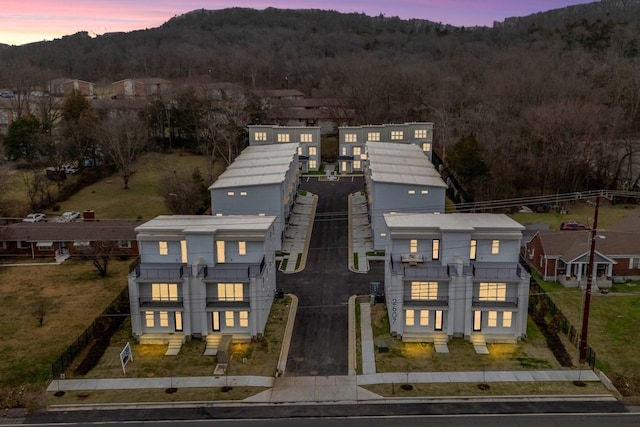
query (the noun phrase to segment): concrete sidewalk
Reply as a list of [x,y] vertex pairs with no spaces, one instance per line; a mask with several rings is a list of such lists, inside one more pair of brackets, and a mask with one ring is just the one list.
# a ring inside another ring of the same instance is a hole
[[[317,206],[318,196],[308,192],[303,195],[298,194],[291,212],[285,232],[285,238],[282,247],[282,252],[287,254],[282,257],[287,260],[285,268],[282,268],[283,262],[280,263],[280,270],[286,273],[294,273],[302,271],[305,267],[307,258],[309,245]],[[300,256],[300,263],[296,262]]]
[[[369,265],[367,253],[373,251],[373,245],[372,230],[369,221],[366,195],[361,192],[357,192],[349,195],[348,206],[348,213],[349,221],[348,225],[349,233],[349,251],[348,266],[351,271],[361,273],[365,273],[369,271]],[[358,261],[356,266],[355,259],[356,253]]]

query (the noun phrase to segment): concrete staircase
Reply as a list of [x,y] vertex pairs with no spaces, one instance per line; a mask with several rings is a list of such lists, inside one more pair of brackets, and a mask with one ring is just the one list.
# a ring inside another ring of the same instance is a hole
[[470,336],[470,340],[473,346],[476,353],[477,354],[489,354],[489,350],[486,346],[486,342],[484,337],[475,335]]
[[217,355],[218,351],[218,347],[220,342],[222,338],[222,334],[218,333],[213,333],[206,336],[206,347],[204,353],[205,356],[213,356]]
[[448,344],[447,346],[448,341],[448,337],[445,335],[434,336],[433,342],[435,350],[438,353],[447,354],[449,353]]
[[174,335],[169,338],[168,350],[165,353],[166,356],[177,356],[181,348],[185,341],[185,335]]

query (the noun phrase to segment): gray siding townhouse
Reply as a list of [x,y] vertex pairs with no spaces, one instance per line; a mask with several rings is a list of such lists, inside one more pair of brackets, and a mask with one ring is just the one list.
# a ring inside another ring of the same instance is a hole
[[519,266],[519,250],[523,226],[503,214],[398,214],[384,214],[390,235],[385,257],[385,295],[389,314],[391,333],[405,341],[420,341],[444,344],[452,337],[462,337],[478,344],[489,342],[515,342],[526,334],[529,284],[529,274]]
[[272,145],[285,143],[295,143],[299,144],[297,151],[298,157],[303,173],[311,171],[319,171],[321,163],[321,133],[319,127],[299,126],[249,125],[249,146],[259,146]]
[[370,142],[385,142],[417,145],[430,161],[432,160],[433,130],[433,123],[429,122],[413,122],[415,123],[372,125],[339,127],[339,150],[338,157],[340,173],[351,173],[363,171],[365,156],[365,143]]
[[370,221],[372,229],[374,249],[384,249],[388,239],[383,214],[392,212],[403,213],[426,213],[435,212],[444,213],[446,185],[433,165],[428,158],[421,154],[420,148],[412,144],[399,144],[371,142],[365,145],[365,182],[367,193]]
[[177,336],[183,342],[189,337],[207,337],[207,341],[217,342],[222,334],[231,335],[234,340],[247,340],[263,333],[275,292],[275,249],[274,216],[228,216],[222,217],[185,215],[181,216],[160,216],[136,227],[140,255],[139,262],[128,276],[133,335],[142,343],[168,343]]
[[274,228],[276,235],[276,250],[280,250],[283,240],[285,225],[288,219],[295,200],[295,196],[299,183],[300,168],[297,153],[298,144],[292,143],[285,143],[271,146],[252,146],[246,148],[217,180],[209,188],[211,195],[212,215],[248,215],[271,216],[276,217]]

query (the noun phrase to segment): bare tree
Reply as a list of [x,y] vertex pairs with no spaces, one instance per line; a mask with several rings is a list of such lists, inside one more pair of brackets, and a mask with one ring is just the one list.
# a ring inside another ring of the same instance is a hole
[[135,173],[134,164],[139,155],[144,151],[147,146],[148,141],[146,128],[143,122],[132,112],[118,112],[115,116],[105,119],[100,126],[100,133],[99,137],[102,143],[102,147],[106,156],[116,167],[123,181],[124,189],[129,189],[129,183],[131,176]]
[[199,170],[195,169],[191,174],[185,171],[174,171],[166,175],[163,180],[164,183],[163,188],[165,201],[170,210],[174,214],[199,214],[203,212],[207,209],[209,201],[207,187]]
[[109,262],[112,257],[118,254],[118,245],[116,241],[93,241],[89,246],[80,247],[79,251],[82,256],[92,261],[93,264],[98,271],[101,277],[107,277]]
[[46,316],[50,313],[53,307],[53,304],[50,298],[44,297],[40,297],[32,304],[33,314],[36,318],[40,327],[44,326]]

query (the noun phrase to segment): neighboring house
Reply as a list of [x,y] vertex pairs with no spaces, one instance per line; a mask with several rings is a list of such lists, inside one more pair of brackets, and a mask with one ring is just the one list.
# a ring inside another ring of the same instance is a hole
[[530,276],[519,265],[519,252],[523,226],[504,214],[398,214],[384,214],[390,238],[385,251],[385,293],[391,332],[405,341],[444,343],[452,337],[463,337],[475,343],[498,342],[514,342],[526,335],[529,282]]
[[284,235],[285,225],[292,209],[299,183],[300,170],[297,152],[298,144],[292,143],[284,143],[268,146],[251,146],[246,148],[209,188],[211,195],[211,215],[249,215],[272,216],[276,217],[274,228],[275,232],[278,237],[275,242],[276,250],[281,250]]
[[392,212],[403,213],[424,213],[435,212],[444,213],[446,185],[433,165],[426,156],[422,155],[420,148],[412,144],[376,143],[366,143],[366,152],[362,153],[365,165],[365,183],[367,192],[369,213],[373,236],[374,249],[384,249],[388,240],[383,214]]
[[429,122],[414,122],[416,123],[371,125],[339,127],[339,167],[341,173],[351,173],[363,171],[362,157],[366,142],[384,142],[417,145],[430,161],[432,161],[433,135],[433,123]]
[[112,220],[100,220],[63,223],[49,223],[45,222],[31,223],[18,223],[0,227],[0,255],[5,261],[17,258],[29,258],[46,257],[55,258],[79,255],[83,255],[89,247],[95,247],[103,242],[113,242],[114,247],[112,248],[114,255],[127,256],[135,256],[139,253],[136,241],[135,227],[141,222],[118,221]]
[[263,334],[276,289],[275,243],[277,237],[274,231],[275,218],[270,216],[211,216],[178,215],[174,216],[159,216],[137,227],[136,231],[140,254],[139,264],[133,268],[128,278],[133,335],[143,343],[167,343],[177,335],[182,343],[188,337],[207,337],[208,345],[218,341],[221,335],[232,335],[233,340],[247,340]]
[[289,100],[300,99],[304,98],[305,94],[295,89],[259,89],[253,91],[253,94],[260,99],[262,107],[266,109],[279,106],[283,100]]
[[294,126],[251,125],[250,125],[249,126],[249,146],[261,146],[288,143],[294,143],[299,144],[297,151],[303,174],[310,171],[319,171],[321,163],[321,139],[319,127]]
[[13,105],[11,99],[5,98],[0,98],[0,135],[7,135],[9,126],[17,117],[17,116]]
[[[525,247],[524,256],[529,264],[539,272],[545,281],[556,281],[567,287],[585,286],[588,276],[587,271],[589,260],[591,240],[591,230],[570,230],[568,231],[539,231]],[[592,285],[602,288],[610,287],[614,278],[640,280],[640,240],[634,232],[611,230],[603,231],[597,230],[594,260],[594,273]]]
[[351,122],[355,115],[354,110],[347,108],[337,99],[329,99],[299,98],[297,99],[283,99],[276,102],[272,102],[270,108],[267,112],[268,119],[283,126],[318,126],[323,134],[335,133],[338,127]]
[[168,80],[157,78],[140,78],[136,79],[125,79],[112,83],[112,95],[118,98],[144,97],[161,95],[168,93],[170,89],[171,82]]
[[49,94],[53,96],[67,96],[74,92],[78,92],[82,95],[92,97],[94,94],[94,83],[77,79],[61,78],[60,78],[49,81],[48,88]]

